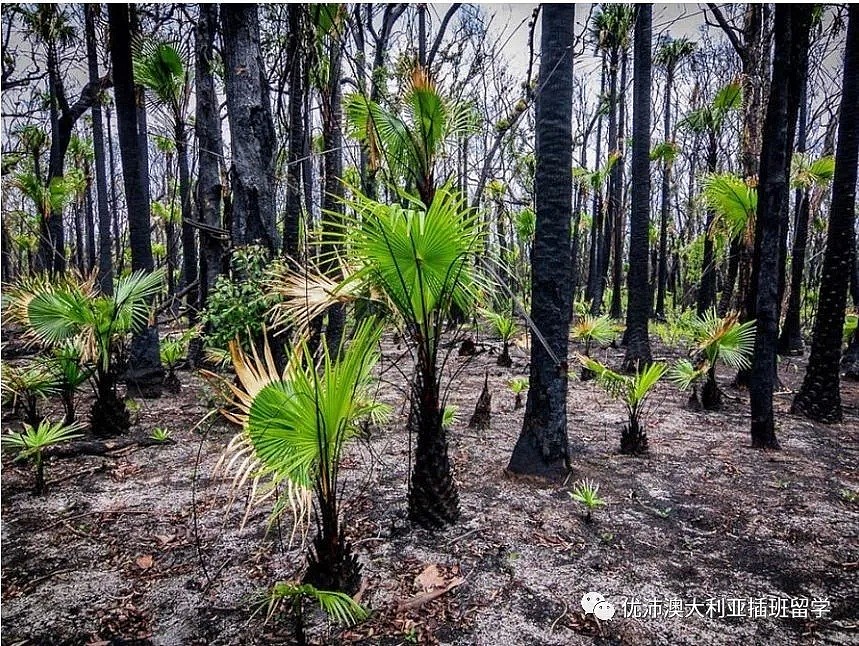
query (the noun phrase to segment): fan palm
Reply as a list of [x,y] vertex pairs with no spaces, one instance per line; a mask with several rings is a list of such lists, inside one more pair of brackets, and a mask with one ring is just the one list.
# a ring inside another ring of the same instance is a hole
[[[255,351],[248,356],[235,341],[229,346],[239,385],[231,385],[239,412],[226,415],[242,425],[242,431],[230,445],[223,461],[229,469],[238,464],[234,482],[240,484],[249,480],[253,483],[252,500],[258,502],[271,496],[277,484],[287,485],[288,502],[299,519],[304,517],[307,493],[312,491],[316,504],[317,530],[304,581],[322,589],[356,593],[360,580],[360,566],[346,539],[339,506],[342,483],[339,476],[344,447],[360,432],[359,422],[380,412],[369,393],[372,370],[378,359],[378,343],[382,329],[369,318],[359,326],[348,346],[337,351],[323,344],[319,370],[305,340],[298,343],[286,368],[279,375],[267,344],[262,359]],[[271,485],[260,490],[258,485],[265,478]]]
[[424,526],[436,527],[455,522],[458,517],[458,495],[450,471],[446,434],[441,422],[445,402],[442,395],[439,350],[444,321],[454,305],[461,311],[470,311],[477,300],[481,285],[472,258],[482,249],[482,237],[476,213],[467,207],[463,197],[450,186],[443,186],[435,194],[428,208],[419,200],[404,194],[405,206],[383,204],[354,191],[355,198],[347,202],[350,212],[342,222],[333,225],[342,237],[340,247],[347,250],[351,266],[344,266],[344,280],[337,282],[323,276],[295,273],[278,280],[273,287],[287,299],[275,308],[277,318],[290,320],[300,329],[306,329],[308,322],[333,303],[354,300],[364,293],[384,302],[397,316],[412,349],[416,365],[412,389],[412,416],[417,428],[417,445],[409,495],[409,511],[411,519]]
[[[607,346],[614,341],[617,331],[617,327],[608,316],[591,316],[584,304],[576,303],[577,319],[571,330],[571,335],[574,340],[585,343],[584,355],[589,357],[592,343],[596,343],[601,346]],[[590,380],[594,375],[587,367],[583,366],[579,377],[584,381]]]
[[146,327],[150,313],[149,301],[161,290],[162,272],[137,271],[118,280],[113,295],[97,295],[94,275],[85,281],[70,279],[53,284],[46,282],[31,282],[20,285],[13,293],[10,315],[23,325],[30,340],[55,347],[75,338],[80,344],[83,359],[94,364],[93,376],[96,398],[92,411],[92,428],[96,434],[114,434],[126,431],[130,425],[128,411],[116,391],[120,368],[124,361],[125,343],[129,334],[137,332]]
[[[191,177],[188,157],[187,124],[187,115],[191,92],[191,79],[188,70],[187,56],[179,45],[157,38],[139,39],[135,44],[133,55],[134,80],[149,90],[157,106],[166,109],[172,128],[179,169],[179,188],[182,230],[183,269],[186,285],[190,285],[197,279],[197,258],[191,208]],[[195,310],[191,307],[192,319]],[[194,304],[193,295],[189,300]]]
[[81,429],[77,424],[67,425],[60,423],[52,424],[46,420],[42,420],[38,425],[25,424],[23,432],[19,433],[3,434],[2,439],[2,446],[18,451],[15,459],[32,459],[35,470],[35,493],[40,496],[43,492],[45,484],[43,450],[49,447],[81,436],[77,431]]
[[710,235],[723,233],[733,240],[741,240],[748,245],[752,244],[755,227],[755,215],[757,207],[757,189],[750,185],[743,179],[731,173],[711,174],[703,181],[703,197],[708,206],[714,210],[716,216],[710,228]]
[[[728,367],[739,370],[750,368],[750,359],[754,348],[755,326],[754,320],[739,324],[739,315],[732,312],[722,319],[713,308],[703,317],[695,317],[689,325],[696,344],[693,361],[685,360],[679,362],[672,368],[670,377],[672,381],[684,390],[695,386],[700,379],[705,379],[702,394],[701,405],[706,409],[715,409],[721,406],[721,394],[716,381],[715,366],[720,361]],[[697,405],[697,391],[693,389],[693,394],[690,402]]]
[[628,423],[621,435],[621,453],[638,454],[648,451],[647,437],[643,418],[646,402],[656,384],[667,371],[667,365],[657,362],[651,363],[634,375],[626,375],[615,372],[599,362],[583,355],[577,355],[581,364],[595,375],[596,381],[610,396],[623,402],[628,416]]
[[472,131],[475,124],[474,113],[468,105],[445,100],[425,70],[417,66],[413,69],[407,90],[403,98],[404,114],[400,115],[386,109],[360,94],[348,95],[345,100],[345,112],[354,136],[367,147],[370,164],[376,169],[385,161],[391,183],[401,180],[414,187],[425,206],[432,203],[435,190],[434,166],[445,142]]
[[3,400],[15,409],[23,409],[25,421],[33,426],[37,426],[41,418],[38,413],[38,404],[40,399],[45,399],[49,396],[56,394],[58,387],[57,381],[54,374],[42,365],[33,364],[18,367],[7,364],[2,366],[2,380]]
[[509,348],[511,340],[518,330],[518,326],[514,317],[506,314],[484,309],[480,311],[488,319],[496,334],[501,340],[503,345],[502,352],[497,359],[497,365],[504,367],[508,367],[512,366],[512,360],[509,353]]
[[368,616],[367,610],[345,593],[321,590],[311,585],[291,582],[277,582],[267,596],[268,616],[271,617],[285,601],[291,602],[291,610],[294,615],[295,625],[295,643],[299,646],[303,646],[307,643],[304,628],[304,601],[315,601],[326,615],[337,623],[348,626],[364,619]]

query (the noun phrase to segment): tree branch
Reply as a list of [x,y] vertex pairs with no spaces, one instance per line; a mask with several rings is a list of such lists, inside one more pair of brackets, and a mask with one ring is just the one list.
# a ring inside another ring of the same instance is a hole
[[719,25],[727,36],[733,47],[741,60],[745,60],[746,54],[746,47],[740,41],[737,35],[738,30],[727,22],[718,5],[714,3],[707,3],[707,7],[709,8]]
[[463,3],[452,3],[444,17],[440,25],[439,30],[428,54],[426,61],[426,68],[430,69],[440,46],[448,24],[451,19],[461,5]]

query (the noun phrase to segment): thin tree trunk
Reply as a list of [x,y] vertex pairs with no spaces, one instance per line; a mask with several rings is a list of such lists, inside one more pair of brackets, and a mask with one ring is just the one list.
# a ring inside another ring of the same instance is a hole
[[[615,167],[616,175],[614,188],[615,194],[613,200],[615,204],[615,214],[608,224],[613,227],[613,231],[607,228],[606,237],[607,243],[610,238],[613,244],[612,259],[612,296],[610,308],[610,318],[621,319],[622,313],[623,255],[625,232],[624,206],[625,198],[624,190],[625,146],[626,94],[628,55],[624,50],[621,59],[621,79],[617,145],[620,157]],[[609,267],[606,263],[606,272]]]
[[[656,303],[654,315],[657,320],[665,320],[665,298],[668,273],[667,260],[667,250],[668,220],[670,205],[671,162],[667,159],[663,161],[661,191],[661,201],[657,289]],[[674,72],[673,65],[669,65],[666,72],[664,122],[664,139],[667,144],[671,138],[670,118],[671,114],[671,94]]]
[[[716,293],[716,278],[714,245],[710,230],[715,216],[713,209],[707,209],[704,237],[703,257],[700,286],[698,295],[697,312],[698,316],[704,316],[709,309],[715,305]],[[709,173],[715,173],[717,165],[717,139],[715,133],[710,133],[707,162]]]
[[222,191],[220,168],[223,151],[221,124],[212,68],[218,16],[218,5],[200,3],[196,33],[196,114],[195,129],[198,145],[198,162],[197,203],[199,221],[207,226],[200,233],[200,308],[204,308],[218,275],[224,271],[224,236],[221,232],[223,224],[221,215]]

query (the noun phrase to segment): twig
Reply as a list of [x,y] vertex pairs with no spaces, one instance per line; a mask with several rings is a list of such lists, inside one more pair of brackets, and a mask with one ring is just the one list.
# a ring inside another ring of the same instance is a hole
[[461,535],[449,540],[445,545],[445,547],[449,547],[455,543],[473,534],[482,530],[482,527],[477,527]]

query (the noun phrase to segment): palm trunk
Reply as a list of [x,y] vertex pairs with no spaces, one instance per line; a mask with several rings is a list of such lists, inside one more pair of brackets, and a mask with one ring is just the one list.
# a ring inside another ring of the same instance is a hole
[[195,233],[192,225],[191,182],[187,145],[187,139],[184,120],[177,115],[175,136],[179,177],[180,207],[182,222],[181,226],[184,284],[188,290],[186,298],[189,326],[195,325],[198,318],[199,298],[199,289],[192,286],[197,282],[198,259],[197,255]]
[[[109,15],[111,34],[111,57],[115,87],[115,97],[122,169],[128,214],[132,270],[150,272],[154,270],[150,233],[150,207],[147,154],[142,148],[146,140],[145,127],[141,127],[136,93],[134,84],[131,49],[132,32],[128,4],[110,4]],[[160,359],[157,326],[151,326],[134,336],[131,346],[128,370],[125,376],[127,383],[143,396],[154,397],[159,395],[164,372]]]
[[751,433],[753,446],[759,448],[778,448],[773,415],[773,392],[777,377],[776,346],[779,317],[778,286],[779,243],[782,212],[789,198],[789,173],[796,119],[799,106],[801,84],[808,67],[808,49],[811,9],[809,5],[778,5],[776,9],[775,46],[773,77],[782,80],[771,88],[764,129],[764,137],[761,155],[758,210],[756,216],[755,254],[756,337],[749,389],[751,400]]
[[[334,258],[337,246],[334,241],[339,230],[336,222],[332,223],[331,218],[340,218],[344,207],[342,201],[343,192],[342,175],[342,127],[341,86],[342,46],[337,35],[332,35],[329,50],[329,83],[323,98],[324,183],[324,193],[322,197],[322,208],[325,222],[336,226],[324,232],[328,238],[325,251],[328,259],[323,269],[329,277],[336,280],[340,278],[340,269]],[[325,337],[326,343],[330,351],[335,354],[339,351],[343,334],[346,314],[344,305],[340,304],[329,307]]]
[[[843,415],[839,387],[839,363],[850,273],[855,254],[854,235],[857,171],[859,160],[859,111],[855,110],[859,102],[859,5],[851,4],[848,9],[849,22],[847,34],[838,141],[822,281],[809,361],[801,389],[794,400],[792,410],[815,420],[827,423],[840,421]],[[858,340],[854,334],[854,346]]]
[[[113,291],[113,264],[111,254],[112,239],[110,214],[108,208],[107,177],[105,162],[105,148],[101,104],[99,99],[92,104],[92,121],[96,198],[98,217],[98,262],[99,288],[102,294],[110,295]],[[95,32],[95,13],[97,6],[88,3],[85,7],[85,26],[89,82],[98,80],[98,56]]]
[[[667,263],[667,251],[668,219],[670,204],[670,192],[671,164],[669,160],[663,160],[661,194],[660,233],[659,242],[658,271],[658,281],[655,312],[655,318],[659,320],[665,320],[665,297],[668,272]],[[667,143],[671,137],[670,121],[671,107],[671,93],[674,72],[673,67],[669,65],[666,74],[664,122],[664,138]]]
[[652,5],[638,5],[635,29],[632,164],[632,207],[628,283],[627,329],[626,334],[627,346],[623,364],[626,371],[635,371],[652,362],[648,331],[648,323],[651,307],[648,279],[650,189],[650,173],[649,164],[651,67]]
[[612,296],[610,308],[610,318],[621,319],[622,312],[623,255],[625,227],[623,201],[624,203],[625,128],[627,69],[627,52],[623,51],[621,59],[621,79],[617,145],[620,157],[613,170],[616,174],[614,186],[614,195],[612,199],[615,211],[614,215],[610,220],[611,234],[607,228],[607,239],[611,237],[613,246],[612,257]]
[[[702,317],[715,304],[716,292],[716,282],[715,257],[713,239],[710,232],[715,215],[712,209],[707,209],[701,276],[697,307],[697,314]],[[709,138],[708,159],[708,173],[715,173],[717,165],[717,140],[715,134],[711,132]]]
[[567,434],[566,400],[568,377],[568,341],[572,310],[572,269],[570,256],[572,191],[572,132],[573,58],[572,51],[575,5],[548,4],[543,7],[543,27],[541,39],[541,69],[554,71],[544,80],[543,91],[537,96],[536,113],[536,229],[531,256],[532,289],[531,296],[531,318],[535,327],[542,333],[542,340],[531,330],[530,380],[523,425],[508,466],[509,472],[554,479],[564,476],[569,468],[569,446]]
[[426,346],[419,348],[419,373],[414,384],[410,422],[414,425],[417,435],[414,467],[410,478],[408,499],[410,520],[421,526],[434,529],[455,523],[459,517],[459,502],[456,484],[451,475],[451,468],[448,452],[446,431],[442,425],[442,416],[439,386],[434,355]]
[[788,356],[801,355],[804,349],[804,342],[801,332],[801,302],[802,280],[805,267],[806,248],[808,240],[808,229],[810,212],[809,203],[809,196],[807,190],[800,190],[797,202],[791,264],[791,278],[790,289],[785,317],[778,343],[778,354]]

